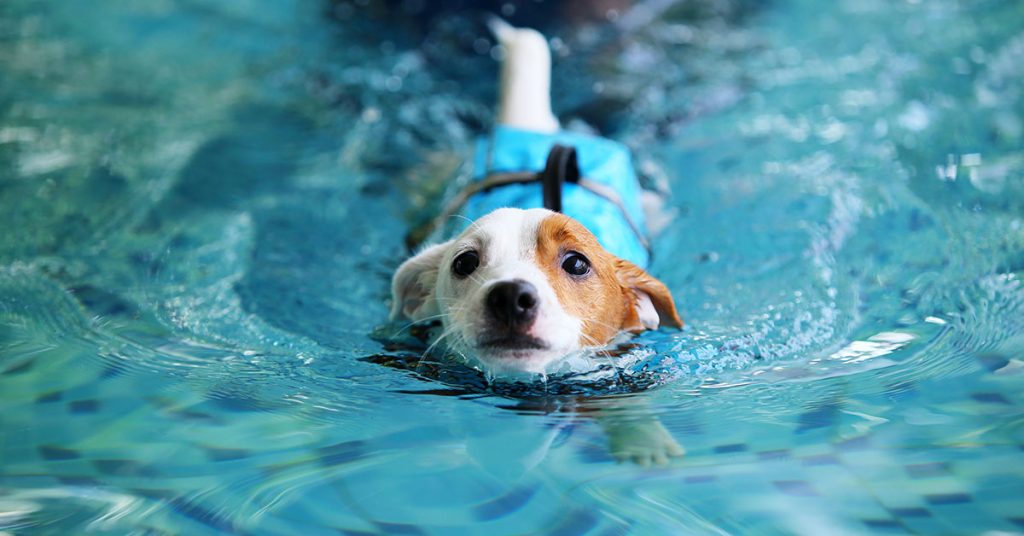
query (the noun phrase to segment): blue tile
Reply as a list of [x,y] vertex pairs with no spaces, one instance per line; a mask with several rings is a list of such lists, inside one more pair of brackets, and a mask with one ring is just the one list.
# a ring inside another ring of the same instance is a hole
[[506,516],[519,510],[533,497],[537,490],[536,486],[531,488],[519,488],[505,495],[479,505],[473,508],[474,517],[479,520],[484,521],[491,520]]
[[211,423],[220,422],[220,419],[208,413],[201,411],[189,409],[180,409],[168,408],[164,411],[174,418],[181,420],[200,421],[206,421]]
[[106,475],[127,476],[155,476],[157,473],[154,468],[132,460],[118,459],[102,459],[100,460],[93,460],[91,463],[99,472]]
[[235,529],[233,523],[228,519],[223,516],[200,505],[181,497],[175,497],[166,501],[172,510],[182,515],[216,530],[220,532],[229,533],[234,533]]
[[361,441],[349,441],[317,449],[319,456],[319,460],[321,464],[328,467],[342,464],[357,460],[366,455],[365,447],[365,443]]
[[30,358],[11,366],[7,368],[2,372],[0,374],[7,375],[15,375],[23,373],[29,371],[33,367],[35,363],[35,359]]
[[1008,521],[1021,527],[1022,528],[1024,528],[1024,517],[1014,517],[1012,518],[1008,518]]
[[784,481],[774,481],[773,484],[782,492],[790,495],[799,496],[817,496],[818,494],[811,484],[805,481],[795,480],[786,480]]
[[393,535],[405,535],[418,536],[427,534],[423,529],[418,526],[411,524],[399,523],[395,523],[375,521],[374,523],[384,534]]
[[943,462],[933,462],[931,463],[913,464],[905,466],[905,470],[910,477],[916,479],[931,478],[949,475],[950,471],[948,465]]
[[981,403],[1000,404],[1010,404],[1010,401],[1000,393],[988,392],[976,393],[971,394],[971,398]]
[[569,513],[567,517],[563,518],[548,534],[552,536],[572,536],[584,534],[597,525],[598,519],[594,514],[585,510],[577,509]]
[[834,401],[830,401],[801,414],[798,419],[798,425],[795,432],[799,433],[814,429],[826,427],[833,425],[839,413],[841,405]]
[[67,407],[69,412],[75,414],[80,414],[95,413],[99,410],[100,404],[98,400],[92,399],[87,399],[83,400],[79,400],[68,403]]
[[915,518],[931,517],[931,511],[926,508],[920,507],[899,507],[895,508],[890,508],[889,512],[893,515],[898,517]]
[[589,444],[585,444],[578,449],[578,454],[584,463],[593,464],[601,464],[615,461],[606,447]]
[[60,401],[63,397],[63,391],[54,391],[49,393],[43,394],[37,397],[35,401],[37,404],[46,403],[50,403]]
[[204,447],[207,456],[210,461],[217,462],[229,461],[241,459],[250,456],[250,452],[243,449],[233,449],[209,447]]
[[943,505],[962,504],[969,503],[973,501],[972,497],[966,493],[947,493],[943,494],[932,494],[924,495],[924,499],[930,504],[935,505]]
[[45,445],[41,445],[36,448],[42,458],[48,460],[64,460],[77,459],[81,457],[80,453],[74,450],[61,447]]
[[976,357],[981,365],[988,370],[993,372],[1002,368],[1009,364],[1009,360],[1008,357],[995,353],[978,354]]
[[737,444],[733,444],[719,445],[714,447],[713,449],[715,453],[728,453],[745,452],[749,448],[744,444],[741,443]]
[[63,484],[73,486],[93,487],[101,485],[101,482],[95,478],[86,476],[57,476],[56,479]]
[[708,483],[713,482],[717,480],[717,476],[713,475],[692,475],[684,478],[684,482],[688,484],[693,484]]
[[764,460],[786,459],[790,457],[790,453],[788,449],[779,449],[777,450],[762,451],[757,453],[759,459]]
[[100,375],[100,378],[107,379],[123,375],[126,369],[124,365],[120,363],[107,363]]
[[862,522],[868,527],[877,530],[898,530],[903,531],[905,530],[903,526],[899,521],[891,519],[862,519]]

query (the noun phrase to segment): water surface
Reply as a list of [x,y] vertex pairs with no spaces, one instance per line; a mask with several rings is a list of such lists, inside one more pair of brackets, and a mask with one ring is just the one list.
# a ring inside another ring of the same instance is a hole
[[0,7],[0,472],[0,531],[11,533],[293,534],[348,533],[760,534],[967,533],[1024,531],[1024,288],[1024,11],[1014,2],[983,1],[682,3],[650,1],[596,18],[543,3],[514,4],[506,16],[555,36],[555,106],[568,127],[595,130],[631,145],[650,185],[671,188],[675,222],[656,242],[653,270],[677,296],[688,330],[644,335],[621,359],[631,366],[575,391],[589,396],[636,391],[688,451],[685,458],[657,471],[613,463],[598,425],[566,409],[558,382],[537,386],[498,386],[457,367],[418,366],[407,352],[382,338],[390,275],[405,256],[402,234],[433,211],[490,121],[497,67],[477,10],[457,10],[460,2],[384,6],[375,2],[158,0],[78,2],[7,0]]

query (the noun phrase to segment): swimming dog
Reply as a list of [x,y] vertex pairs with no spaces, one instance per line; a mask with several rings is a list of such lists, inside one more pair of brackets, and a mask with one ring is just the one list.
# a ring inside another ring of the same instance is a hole
[[[477,147],[477,178],[435,221],[442,222],[458,212],[473,222],[454,238],[425,248],[402,264],[393,277],[391,319],[417,322],[440,319],[446,347],[492,372],[542,373],[566,356],[606,346],[623,335],[666,326],[681,328],[683,324],[668,288],[644,269],[649,259],[640,190],[627,148],[604,138],[561,131],[550,104],[551,59],[547,41],[540,33],[495,20],[490,24],[504,50],[496,127]],[[683,451],[656,419],[649,423],[609,424],[613,454],[641,462],[661,462]]]

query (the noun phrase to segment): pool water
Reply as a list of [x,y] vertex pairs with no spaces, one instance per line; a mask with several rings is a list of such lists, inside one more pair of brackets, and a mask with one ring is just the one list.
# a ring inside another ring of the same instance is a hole
[[[549,2],[486,3],[295,0],[4,0],[0,10],[0,534],[706,534],[1024,533],[1024,11],[1019,3],[981,0],[702,2],[609,2],[599,15]],[[671,288],[689,325],[683,332],[645,333],[599,376],[504,384],[461,366],[420,361],[411,337],[386,326],[389,276],[406,255],[402,235],[436,210],[470,155],[473,138],[490,126],[498,55],[479,21],[489,10],[553,36],[555,107],[570,128],[595,130],[630,145],[650,185],[671,187],[674,222],[656,241],[652,271]],[[688,453],[663,469],[615,463],[588,406],[623,402],[625,417],[658,418]]]

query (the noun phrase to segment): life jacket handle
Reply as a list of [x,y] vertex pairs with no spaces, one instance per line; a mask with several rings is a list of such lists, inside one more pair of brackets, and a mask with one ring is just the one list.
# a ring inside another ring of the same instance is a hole
[[580,175],[575,147],[555,144],[549,152],[544,170],[537,175],[542,184],[543,190],[543,203],[545,208],[557,212],[562,212],[562,193],[564,182],[579,183]]

